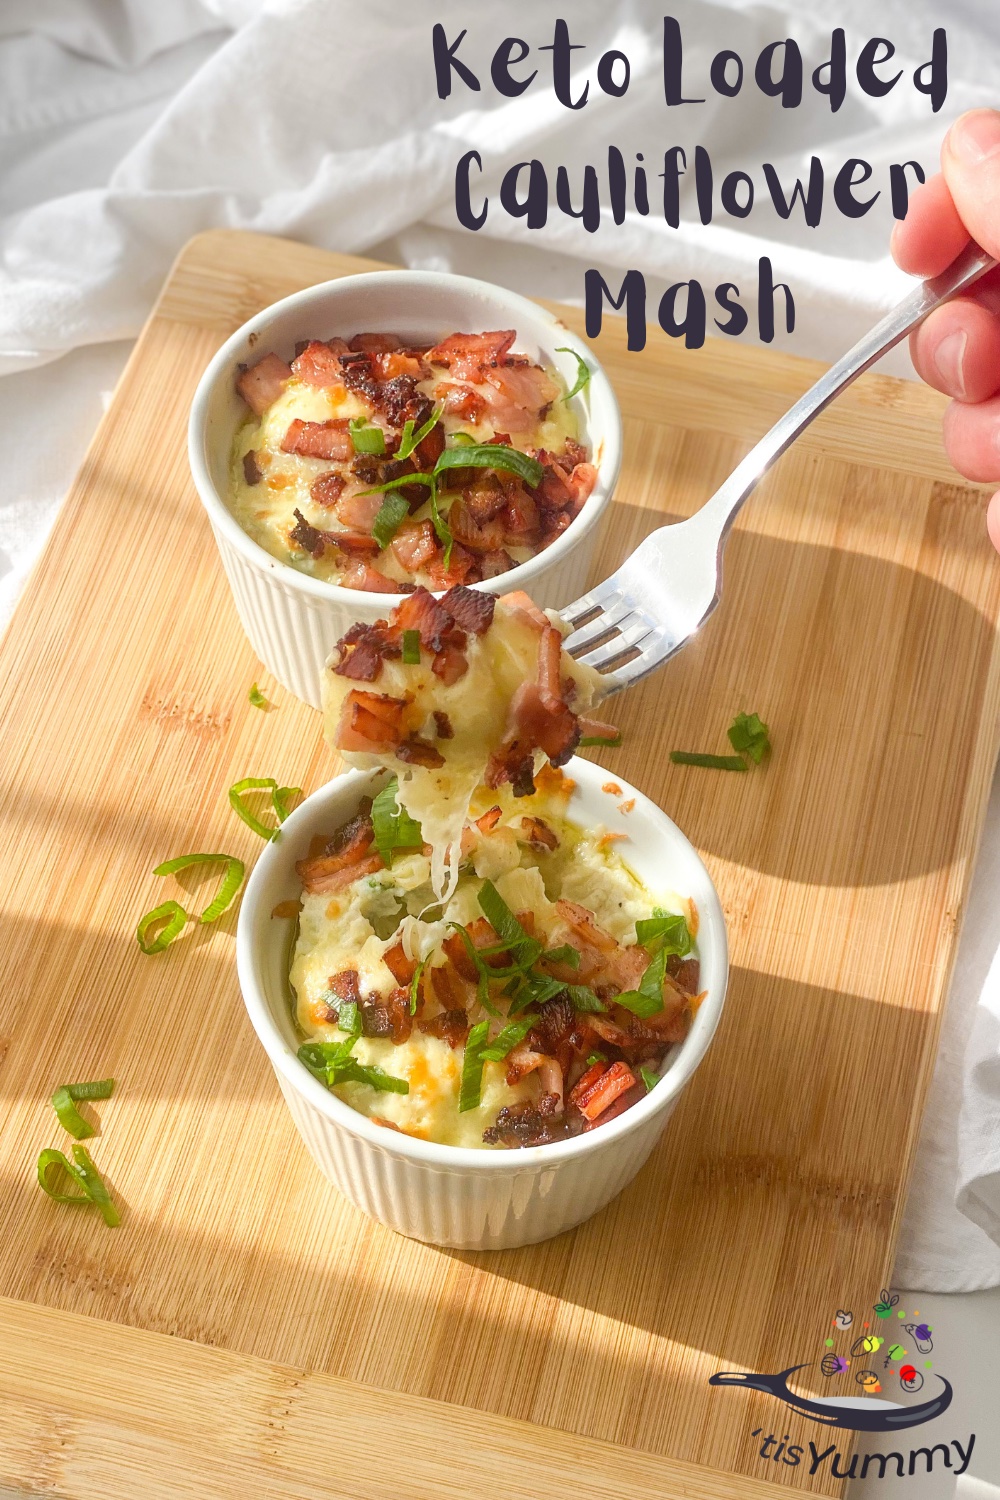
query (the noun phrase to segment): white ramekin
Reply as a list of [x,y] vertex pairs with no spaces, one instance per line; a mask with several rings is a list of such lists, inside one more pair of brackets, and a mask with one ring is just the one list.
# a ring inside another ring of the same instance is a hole
[[613,388],[591,349],[550,312],[513,292],[475,279],[438,272],[395,270],[354,275],[313,286],[271,305],[250,319],[225,342],[205,371],[194,396],[189,423],[189,460],[196,487],[208,514],[242,624],[257,655],[280,682],[299,698],[319,707],[321,671],[335,643],[355,621],[384,617],[397,596],[347,589],[310,576],[271,556],[241,528],[225,502],[232,441],[247,410],[235,387],[237,366],[273,351],[290,360],[297,341],[370,331],[391,331],[413,341],[439,338],[451,332],[515,327],[517,350],[556,366],[571,386],[578,369],[573,354],[555,352],[560,345],[585,357],[592,373],[586,392],[574,398],[583,440],[589,447],[599,474],[593,491],[571,526],[537,557],[475,587],[498,593],[525,588],[543,608],[564,606],[585,591],[600,521],[617,481],[621,457],[621,419]]
[[239,980],[250,1019],[269,1057],[298,1130],[321,1170],[354,1205],[401,1233],[434,1244],[471,1249],[502,1249],[546,1239],[582,1222],[610,1201],[642,1167],[710,1043],[722,1010],[728,978],[727,938],[720,902],[709,875],[693,847],[670,819],[638,791],[619,780],[625,798],[634,798],[635,807],[627,816],[617,810],[621,798],[600,790],[608,771],[576,758],[566,768],[576,785],[568,815],[583,826],[603,825],[630,838],[622,850],[637,874],[657,890],[672,889],[695,900],[700,920],[698,939],[702,986],[707,992],[686,1039],[669,1056],[662,1083],[617,1119],[582,1136],[542,1147],[496,1151],[452,1147],[419,1141],[375,1124],[328,1091],[299,1061],[287,982],[288,921],[271,915],[274,906],[301,894],[294,867],[317,833],[329,833],[353,813],[361,796],[377,786],[382,773],[354,771],[341,775],[310,796],[283,824],[280,838],[266,847],[247,884],[239,919],[237,949]]

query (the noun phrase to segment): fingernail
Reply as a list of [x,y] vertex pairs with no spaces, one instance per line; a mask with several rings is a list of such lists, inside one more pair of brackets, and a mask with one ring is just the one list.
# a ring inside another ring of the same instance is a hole
[[971,112],[959,118],[952,127],[948,136],[949,147],[960,159],[971,165],[977,165],[1000,150],[1000,112],[990,109],[979,109]]
[[937,346],[933,358],[937,371],[950,394],[963,399],[967,395],[964,374],[964,360],[967,343],[967,334],[961,330],[956,330],[942,339]]

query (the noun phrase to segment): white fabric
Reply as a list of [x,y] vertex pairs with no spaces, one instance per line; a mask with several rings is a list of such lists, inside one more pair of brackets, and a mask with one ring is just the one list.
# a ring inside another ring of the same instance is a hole
[[[751,61],[764,43],[794,34],[811,69],[826,58],[831,26],[847,27],[849,53],[877,29],[894,40],[907,75],[929,56],[931,31],[948,11],[951,88],[945,109],[937,117],[907,82],[879,102],[852,86],[838,115],[809,90],[801,108],[785,112],[747,84],[741,96],[668,111],[660,89],[660,9],[635,0],[581,0],[567,8],[581,79],[606,47],[620,47],[632,59],[632,85],[624,100],[593,94],[583,111],[567,112],[547,87],[548,54],[533,53],[540,79],[518,101],[500,101],[489,83],[489,53],[506,34],[521,34],[535,47],[551,40],[554,9],[512,0],[500,11],[443,0],[430,9],[371,0],[156,0],[6,0],[0,14],[0,372],[0,435],[6,480],[0,500],[0,622],[6,615],[82,452],[100,404],[180,245],[197,230],[220,224],[273,232],[414,265],[475,273],[535,295],[581,301],[584,266],[597,265],[611,281],[632,265],[645,270],[653,308],[664,285],[696,274],[707,287],[735,280],[749,305],[761,253],[795,290],[798,329],[776,345],[831,359],[864,330],[907,284],[889,262],[887,163],[915,158],[932,172],[945,124],[965,107],[1000,102],[999,23],[993,0],[863,0],[774,0],[679,0],[668,8],[682,23],[686,78],[702,81],[713,52],[726,45]],[[1000,966],[990,964],[1000,939],[990,887],[1000,865],[1000,795],[996,793],[956,975],[900,1251],[897,1279],[912,1286],[954,1289],[1000,1284]],[[546,228],[531,232],[499,212],[499,181],[507,166],[533,155],[568,167],[577,203],[584,162],[603,168],[609,142],[646,156],[653,211],[591,234],[553,209]],[[718,180],[733,167],[753,173],[759,201],[750,218],[700,225],[686,178],[682,227],[672,231],[656,210],[657,177],[666,147],[708,147]],[[799,211],[783,222],[766,201],[760,163],[772,161],[787,189],[816,152],[832,175],[848,155],[871,160],[882,196],[869,216],[849,223],[827,202],[820,229],[807,228]],[[482,150],[492,216],[477,235],[457,227],[453,206],[453,165],[468,146]],[[459,84],[444,104],[434,94],[429,28],[436,19],[451,37],[469,27],[462,54],[484,81],[476,95]],[[884,367],[909,374],[905,352]]]

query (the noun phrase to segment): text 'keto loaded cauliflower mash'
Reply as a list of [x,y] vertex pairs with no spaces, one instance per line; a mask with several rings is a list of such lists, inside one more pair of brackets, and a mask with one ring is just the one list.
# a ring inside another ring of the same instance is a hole
[[436,344],[407,345],[390,333],[369,333],[300,345],[290,366],[273,351],[238,374],[237,387],[251,411],[235,437],[231,463],[229,505],[243,529],[272,555],[318,578],[361,590],[394,593],[415,581],[437,591],[498,576],[543,550],[570,525],[594,487],[597,473],[579,436],[570,398],[589,378],[584,362],[574,391],[568,393],[557,372],[513,351],[514,330],[452,334]]
[[582,717],[604,690],[599,673],[576,662],[562,650],[562,628],[556,614],[541,612],[523,592],[500,597],[456,585],[439,599],[420,587],[406,595],[387,620],[353,626],[337,645],[323,677],[324,728],[328,741],[349,763],[368,768],[385,765],[399,775],[399,803],[418,824],[432,850],[431,879],[437,897],[445,896],[457,877],[460,840],[473,793],[482,782],[489,791],[511,783],[515,797],[533,792],[536,761],[543,754],[555,767],[566,763],[582,741],[614,740],[612,727]]
[[345,1102],[379,1124],[424,1140],[464,1147],[531,1147],[574,1136],[616,1118],[655,1086],[670,1049],[684,1039],[698,1003],[697,914],[691,902],[647,889],[599,832],[581,830],[565,816],[573,782],[548,765],[537,773],[532,793],[517,798],[511,785],[477,791],[463,832],[457,880],[445,901],[436,898],[423,831],[398,805],[394,779],[296,867],[302,882],[300,925],[290,972],[298,1025],[307,1038],[299,1058]]

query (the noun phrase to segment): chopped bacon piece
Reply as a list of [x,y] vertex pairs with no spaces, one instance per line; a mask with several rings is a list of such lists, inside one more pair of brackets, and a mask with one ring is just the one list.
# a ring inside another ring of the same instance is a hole
[[542,631],[549,627],[550,621],[543,612],[534,602],[527,593],[521,590],[515,590],[500,596],[500,602],[510,610],[514,611],[535,629]]
[[595,1119],[586,1121],[583,1131],[588,1132],[596,1128],[606,1125],[640,1101],[646,1094],[645,1084],[638,1080],[631,1087],[623,1091],[616,1100]]
[[495,1124],[483,1132],[483,1143],[511,1148],[524,1148],[550,1143],[560,1138],[565,1133],[560,1125],[554,1124],[554,1118],[559,1112],[559,1101],[556,1095],[544,1095],[534,1104],[526,1100],[514,1105],[504,1106],[498,1112]]
[[538,686],[541,702],[547,711],[558,716],[565,707],[560,680],[560,672],[562,649],[562,634],[555,626],[548,624],[542,633],[538,654]]
[[672,971],[668,959],[668,969],[680,989],[688,994],[693,995],[698,994],[700,978],[700,965],[698,960],[694,958],[685,958],[677,963],[676,971]]
[[564,992],[549,999],[540,1007],[538,1017],[529,1036],[532,1045],[545,1052],[555,1054],[560,1045],[574,1029],[576,1025],[576,1012],[568,995]]
[[292,374],[290,366],[273,353],[269,353],[256,363],[241,372],[236,382],[237,390],[257,416],[261,416],[282,393],[285,384]]
[[407,1040],[412,1030],[412,1019],[409,1007],[409,990],[400,986],[384,998],[372,996],[361,1001],[362,1030],[365,1036],[390,1039],[394,1045],[399,1045]]
[[503,330],[475,334],[453,333],[427,352],[427,361],[432,364],[445,365],[454,378],[476,382],[481,379],[485,371],[494,369],[501,365],[516,336],[516,330]]
[[545,707],[537,683],[524,682],[517,689],[511,702],[508,738],[515,743],[523,743],[542,749],[554,766],[560,766],[570,759],[580,739],[579,723],[575,714],[563,704],[555,714]]
[[505,526],[502,520],[480,521],[470,511],[467,501],[460,496],[451,505],[448,514],[448,524],[453,534],[463,546],[475,552],[489,553],[498,550],[507,539]]
[[418,587],[405,597],[395,609],[393,617],[393,627],[395,631],[415,630],[419,631],[421,646],[432,652],[441,651],[446,636],[453,624],[451,613],[426,588]]
[[420,359],[400,350],[393,350],[384,352],[373,352],[372,365],[381,380],[387,381],[401,375],[409,376],[417,380],[421,379],[426,370]]
[[620,732],[616,727],[605,722],[583,717],[578,720],[582,737],[602,739],[609,742],[617,739]]
[[541,413],[558,397],[558,389],[541,366],[529,365],[509,365],[484,371],[480,390],[487,404],[487,417],[495,430],[503,429],[506,434],[527,432],[535,426]]
[[358,557],[347,567],[337,580],[340,586],[363,591],[390,594],[395,594],[399,592],[400,585]]
[[321,557],[324,551],[325,543],[324,533],[309,523],[297,507],[294,512],[297,524],[288,531],[288,541],[309,553],[315,558]]
[[508,1084],[513,1085],[532,1072],[538,1071],[544,1093],[554,1095],[557,1100],[556,1111],[561,1112],[563,1105],[563,1090],[564,1084],[562,1068],[555,1058],[545,1053],[537,1052],[530,1048],[527,1041],[522,1041],[508,1054],[506,1076]]
[[316,478],[310,487],[310,497],[315,503],[327,508],[335,506],[345,488],[345,479],[341,474],[335,471],[329,471]]
[[604,1061],[598,1061],[587,1069],[581,1076],[570,1091],[568,1097],[570,1103],[575,1104],[580,1097],[586,1094],[602,1075],[607,1065]]
[[341,1003],[360,1003],[361,997],[359,987],[359,974],[357,970],[349,969],[329,977],[328,982],[328,987],[333,996]]
[[[502,815],[502,809],[497,804],[475,820],[475,826],[484,834],[490,832],[500,822]],[[533,928],[525,928],[530,932]]]
[[382,550],[380,545],[374,537],[364,532],[347,530],[322,533],[325,541],[350,556],[371,557],[379,554]]
[[418,735],[414,734],[394,747],[394,752],[397,758],[407,764],[417,765],[430,769],[437,769],[445,764],[444,758],[436,748]]
[[282,441],[282,451],[320,459],[345,461],[353,456],[354,448],[346,419],[336,419],[323,422],[308,422],[296,417],[291,423]]
[[481,565],[484,579],[499,576],[516,566],[513,560],[505,550],[501,549],[486,552],[481,559]]
[[[460,933],[455,930],[442,942],[442,949],[461,977],[475,984],[478,976],[478,970]],[[499,943],[499,935],[485,918],[481,917],[466,925],[465,932],[476,949],[491,947]],[[487,955],[484,961],[491,967],[505,967],[512,960],[507,952]]]
[[304,349],[296,355],[291,367],[292,373],[305,383],[318,388],[326,388],[343,385],[343,374],[338,353],[333,350],[330,344],[314,340],[307,343]]
[[390,544],[392,551],[400,564],[406,571],[414,574],[439,555],[441,550],[431,521],[427,520],[421,522],[408,524],[402,527],[393,538]]
[[469,551],[456,541],[452,548],[449,567],[445,568],[443,558],[432,560],[426,569],[435,589],[445,590],[456,584],[464,583],[475,575],[478,577],[475,560]]
[[587,907],[565,898],[560,898],[555,903],[557,912],[578,938],[582,940],[586,945],[606,954],[614,953],[619,946],[615,938],[598,924],[593,914]]
[[478,425],[486,408],[486,403],[482,396],[469,385],[441,382],[434,389],[434,396],[442,401],[444,414],[456,417],[472,425]]
[[481,526],[499,516],[508,502],[508,490],[505,486],[504,480],[513,479],[515,486],[519,483],[515,477],[497,473],[479,471],[475,482],[471,485],[463,488],[462,494],[466,509],[476,523]]
[[461,1006],[456,1008],[443,1010],[429,1019],[420,1019],[418,1024],[421,1031],[447,1041],[450,1047],[455,1048],[465,1043],[469,1030],[469,1023],[467,1010]]
[[449,717],[445,712],[438,710],[434,710],[433,715],[435,722],[437,737],[441,739],[449,740],[454,737],[454,730]]
[[635,1086],[637,1079],[625,1062],[617,1061],[601,1072],[598,1078],[589,1083],[585,1089],[580,1087],[590,1075],[586,1073],[573,1090],[571,1098],[577,1109],[590,1121],[596,1120],[623,1094]]
[[529,845],[537,850],[545,850],[550,851],[558,848],[558,838],[554,831],[540,818],[526,816],[521,818],[521,826]]
[[402,941],[398,940],[393,946],[386,950],[383,956],[383,961],[389,969],[399,985],[410,985],[418,967],[417,961],[410,958],[406,955]]
[[505,740],[498,750],[491,755],[484,773],[484,784],[491,789],[495,789],[507,782],[511,783],[514,797],[531,796],[535,792],[534,775],[534,749],[528,742],[514,738]]
[[402,717],[408,700],[352,689],[345,699],[334,739],[335,747],[342,750],[366,752],[379,754],[396,750],[403,736]]
[[250,450],[243,457],[242,463],[245,481],[249,486],[256,486],[263,477],[263,473],[259,465],[257,452]]
[[[381,508],[383,496],[379,494],[366,494],[355,489],[337,497],[336,512],[338,519],[349,529],[370,535],[374,521]],[[341,478],[341,493],[345,482]]]
[[432,664],[432,672],[447,686],[453,685],[463,677],[468,669],[468,660],[463,648],[465,639],[462,634],[462,645],[455,641],[446,641],[440,650],[435,654]]
[[[366,798],[361,801],[356,815],[342,826],[320,852],[296,863],[296,870],[305,890],[310,893],[330,891],[358,877],[355,867],[365,860],[374,838],[371,816],[371,799]],[[331,879],[348,871],[348,879],[331,885]],[[376,856],[377,862],[374,868],[381,867],[381,856]]]
[[462,630],[477,636],[485,633],[493,622],[496,599],[490,594],[476,591],[461,585],[450,588],[440,601],[440,605]]
[[363,352],[369,354],[382,354],[402,349],[402,340],[392,333],[380,332],[357,333],[349,342],[348,349],[352,352]]
[[516,546],[530,546],[537,542],[541,530],[539,509],[534,499],[525,489],[519,488],[509,499],[501,516],[502,539],[505,544]]
[[441,1007],[446,1010],[450,1009],[465,1008],[472,997],[472,988],[449,962],[426,970],[424,975],[430,975],[434,995]]
[[573,501],[574,493],[570,483],[570,476],[558,461],[554,460],[545,466],[543,477],[537,489],[538,497],[545,507],[561,511]]
[[357,621],[337,643],[338,660],[332,669],[336,674],[360,681],[375,681],[380,674],[383,661],[400,655],[400,647],[388,636],[386,621],[378,621],[370,625]]
[[570,479],[570,485],[577,508],[581,507],[593,490],[597,480],[598,472],[595,466],[588,462],[584,462],[575,464]]
[[415,454],[424,469],[432,469],[446,446],[445,430],[439,421],[426,435],[417,446]]

